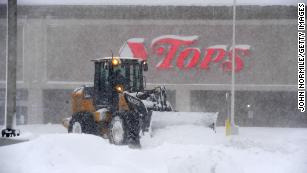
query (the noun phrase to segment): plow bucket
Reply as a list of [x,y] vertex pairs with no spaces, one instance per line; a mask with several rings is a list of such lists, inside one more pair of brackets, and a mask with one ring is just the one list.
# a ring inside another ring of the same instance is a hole
[[185,125],[193,125],[206,126],[212,128],[215,132],[216,123],[218,115],[218,112],[160,112],[154,111],[151,117],[151,126],[150,124],[151,130],[159,129],[160,128],[164,128],[168,126]]

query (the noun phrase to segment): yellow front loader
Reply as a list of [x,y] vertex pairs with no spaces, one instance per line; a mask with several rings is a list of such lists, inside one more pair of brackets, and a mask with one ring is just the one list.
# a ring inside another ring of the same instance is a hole
[[216,122],[218,113],[213,113],[191,112],[187,113],[181,112],[175,112],[167,99],[167,93],[165,87],[159,86],[151,90],[145,90],[146,83],[144,79],[143,72],[148,70],[147,62],[142,60],[130,57],[106,57],[93,60],[95,65],[94,82],[94,86],[83,86],[74,90],[71,96],[72,110],[72,116],[63,120],[63,125],[67,128],[69,133],[84,133],[102,136],[109,139],[110,142],[117,145],[126,144],[133,147],[140,147],[140,133],[151,131],[155,129],[171,125],[192,124],[196,124],[208,126],[214,129]]

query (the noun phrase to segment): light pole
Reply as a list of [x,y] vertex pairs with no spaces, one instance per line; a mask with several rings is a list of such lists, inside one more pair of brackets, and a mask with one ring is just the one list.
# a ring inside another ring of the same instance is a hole
[[228,113],[225,125],[226,127],[226,135],[237,135],[239,132],[239,127],[236,125],[235,124],[234,118],[235,110],[235,67],[236,63],[235,54],[235,48],[236,42],[235,38],[236,30],[236,0],[233,0],[233,20],[232,27],[233,25],[232,32],[233,30],[232,37],[232,61],[231,80],[231,109],[230,114],[230,116],[228,111]]
[[8,0],[7,7],[7,45],[6,68],[6,89],[5,112],[5,117],[6,121],[5,125],[5,129],[2,130],[2,137],[10,137],[14,136],[19,135],[19,131],[14,129],[15,122],[14,121],[16,118],[16,79],[17,50],[17,0]]

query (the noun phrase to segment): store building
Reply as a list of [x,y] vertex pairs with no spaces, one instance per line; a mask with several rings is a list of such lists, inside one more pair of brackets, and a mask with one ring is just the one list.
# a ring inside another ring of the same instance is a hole
[[[169,98],[174,108],[180,111],[200,111],[221,112],[218,120],[220,125],[224,123],[226,115],[226,94],[231,88],[230,60],[232,37],[232,7],[227,6],[67,6],[18,6],[18,70],[17,119],[18,123],[59,123],[62,118],[70,114],[70,94],[73,89],[81,85],[90,83],[93,79],[94,65],[89,60],[105,56],[110,56],[111,50],[116,53],[122,48],[119,54],[137,56],[148,60],[150,70],[146,74],[147,86],[152,87],[164,84],[169,91]],[[276,126],[307,127],[307,117],[297,109],[297,6],[237,6],[237,25],[236,40],[237,44],[236,89],[236,122],[242,126]],[[6,43],[5,39],[0,39],[0,120],[3,124],[5,85],[5,56]],[[6,30],[5,8],[3,4],[0,8],[0,38],[5,38]]]

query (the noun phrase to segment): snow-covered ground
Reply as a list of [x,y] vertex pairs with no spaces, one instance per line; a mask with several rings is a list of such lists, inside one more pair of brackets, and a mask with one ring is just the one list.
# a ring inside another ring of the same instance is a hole
[[71,172],[78,173],[115,172],[132,173],[243,173],[307,173],[307,129],[301,128],[240,128],[240,135],[236,136],[226,137],[224,133],[224,127],[219,127],[216,133],[205,127],[190,125],[175,126],[169,127],[155,131],[154,137],[144,136],[141,141],[143,149],[131,149],[126,146],[118,146],[110,145],[107,140],[101,138],[96,136],[81,134],[67,134],[65,129],[60,125],[30,125],[18,127],[24,132],[20,138],[30,138],[29,142],[0,147],[0,173],[67,173]]

